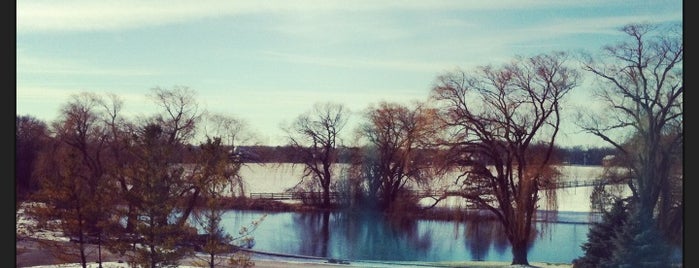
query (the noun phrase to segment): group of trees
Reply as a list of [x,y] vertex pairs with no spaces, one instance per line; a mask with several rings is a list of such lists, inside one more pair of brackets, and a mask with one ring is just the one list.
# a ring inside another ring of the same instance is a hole
[[[396,200],[406,200],[410,196],[400,194],[411,187],[429,182],[428,178],[457,172],[455,183],[461,186],[461,196],[480,208],[490,210],[503,226],[512,247],[513,264],[528,264],[527,251],[534,226],[533,222],[542,197],[548,209],[555,209],[555,191],[546,186],[554,184],[560,175],[554,166],[565,161],[555,144],[562,120],[561,109],[566,95],[579,84],[581,70],[572,66],[569,54],[562,51],[528,57],[518,57],[503,66],[484,66],[467,72],[459,70],[439,76],[428,101],[412,107],[401,104],[383,102],[366,110],[364,124],[357,133],[364,142],[358,145],[348,174],[338,186],[367,203],[385,210],[398,209]],[[630,198],[606,191],[604,183],[597,187],[591,202],[607,207],[623,199],[628,219],[612,244],[605,244],[613,253],[613,265],[656,265],[669,261],[670,245],[681,245],[683,203],[682,198],[682,62],[683,56],[681,27],[658,29],[648,24],[630,24],[621,29],[630,40],[602,48],[607,53],[596,57],[582,55],[582,69],[599,80],[595,93],[607,107],[600,115],[582,111],[577,123],[583,131],[596,135],[611,147],[593,153],[615,156],[612,164],[604,175],[611,184],[625,179],[632,193]],[[328,161],[337,160],[337,147],[327,146],[336,143],[338,124],[328,129],[327,120],[322,120],[329,110],[318,112],[319,120],[313,123],[325,128],[308,128],[307,116],[299,117],[295,134],[305,136],[314,142],[301,145],[306,148],[317,147],[318,138],[324,141],[323,151],[316,150],[312,155],[334,156],[320,159],[304,158],[306,167],[328,166]],[[333,172],[310,173],[306,176],[316,179],[327,197],[328,188]],[[586,164],[588,155],[582,154],[582,162]],[[662,238],[659,244],[651,241],[658,237]],[[294,144],[299,146],[298,139],[291,138]]]
[[[164,109],[161,114],[130,121],[121,115],[122,103],[117,96],[109,95],[105,97],[90,93],[75,94],[61,109],[61,116],[48,127],[27,116],[18,117],[18,143],[25,144],[25,139],[33,140],[25,146],[43,145],[27,158],[34,162],[31,184],[24,189],[35,191],[18,196],[18,203],[27,200],[39,205],[27,207],[27,213],[38,221],[38,229],[52,224],[76,242],[82,265],[86,267],[86,245],[93,244],[123,253],[128,250],[134,251],[131,261],[145,267],[160,267],[175,264],[201,245],[209,254],[220,254],[223,249],[207,245],[218,244],[226,246],[226,252],[234,251],[236,242],[217,230],[222,208],[219,196],[227,191],[233,191],[242,185],[237,173],[242,163],[231,152],[233,148],[231,128],[222,127],[222,133],[205,133],[206,140],[194,148],[189,142],[195,134],[197,124],[206,124],[209,117],[198,110],[193,90],[185,87],[177,87],[171,90],[156,88],[151,91],[154,102]],[[201,242],[197,223],[207,234]],[[211,117],[219,124],[221,117]],[[196,241],[192,246],[182,241]]]
[[[416,186],[429,185],[432,178],[447,174],[459,174],[453,183],[461,186],[461,196],[480,208],[490,210],[503,225],[512,246],[513,264],[528,264],[527,254],[538,204],[540,190],[544,189],[550,205],[556,205],[554,190],[544,187],[555,182],[559,174],[553,166],[562,162],[554,153],[556,136],[561,122],[561,101],[568,92],[577,85],[579,73],[567,63],[568,54],[559,52],[529,58],[519,57],[504,66],[486,66],[469,73],[460,71],[440,76],[434,88],[429,102],[419,103],[411,107],[397,103],[381,102],[375,107],[368,108],[364,115],[366,119],[357,134],[361,143],[352,157],[352,165],[343,183],[331,169],[338,160],[337,132],[344,124],[341,105],[326,105],[310,114],[316,116],[301,115],[295,124],[289,140],[297,147],[305,148],[303,162],[307,171],[304,175],[314,184],[304,189],[322,189],[323,204],[329,205],[330,182],[334,181],[361,202],[363,209],[374,207],[384,211],[401,211],[406,203],[416,203],[406,191]],[[299,136],[305,138],[302,144]]]
[[[577,86],[582,74],[566,52],[554,52],[527,57],[515,57],[511,62],[498,66],[489,65],[466,71],[459,70],[439,76],[427,101],[408,105],[384,101],[364,110],[362,124],[356,129],[352,143],[342,139],[349,116],[346,106],[336,103],[319,103],[285,128],[290,146],[275,149],[305,168],[296,190],[318,192],[318,205],[327,209],[334,205],[330,192],[343,192],[355,207],[397,212],[416,202],[407,191],[416,186],[429,187],[434,177],[451,176],[464,199],[496,215],[512,247],[513,264],[528,264],[527,252],[535,226],[533,222],[542,198],[550,210],[555,204],[555,192],[548,187],[560,176],[554,165],[568,161],[555,144],[562,120],[561,111],[566,95]],[[164,113],[132,123],[119,115],[121,104],[116,96],[108,96],[111,103],[91,94],[78,95],[65,106],[62,117],[49,127],[30,117],[18,117],[17,146],[46,149],[22,155],[22,165],[34,165],[43,185],[24,179],[20,196],[26,199],[33,190],[33,199],[51,205],[37,215],[54,215],[66,219],[64,230],[77,237],[80,244],[93,237],[119,249],[134,241],[120,238],[113,245],[106,234],[135,234],[144,247],[138,249],[138,261],[152,267],[175,260],[188,252],[175,243],[196,232],[187,222],[191,213],[204,216],[210,240],[231,242],[216,226],[221,216],[217,202],[224,192],[245,196],[238,170],[245,158],[233,153],[241,136],[242,122],[223,116],[208,116],[198,111],[192,92],[182,88],[167,90],[155,88],[153,97]],[[603,155],[615,154],[614,164],[604,176],[610,180],[626,180],[633,195],[629,198],[612,194],[601,184],[597,189],[594,202],[613,212],[590,236],[590,242],[582,247],[587,254],[576,262],[581,265],[651,265],[667,261],[669,245],[681,242],[682,216],[682,40],[680,31],[654,31],[652,25],[634,24],[622,28],[631,41],[603,48],[607,54],[582,60],[582,70],[599,79],[597,95],[610,107],[601,114],[582,114],[578,122],[582,130],[598,136],[612,147],[593,151],[597,160]],[[194,147],[190,144],[199,123],[206,125],[206,141]],[[655,254],[648,254],[648,242],[658,237],[663,239],[652,248]],[[247,151],[250,161],[259,161],[260,155]],[[599,232],[608,232],[613,239],[600,240]],[[603,256],[596,256],[600,246],[610,248]],[[116,225],[115,215],[126,223]],[[210,247],[213,261],[216,247]]]

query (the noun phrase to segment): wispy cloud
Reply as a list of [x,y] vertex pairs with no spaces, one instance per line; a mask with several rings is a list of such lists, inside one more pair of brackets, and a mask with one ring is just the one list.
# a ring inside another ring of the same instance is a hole
[[401,60],[397,59],[391,60],[372,58],[350,57],[326,57],[316,56],[309,54],[296,54],[267,51],[262,54],[267,55],[268,59],[295,63],[298,64],[308,64],[326,67],[360,69],[381,69],[405,71],[432,72],[441,71],[455,66],[457,62],[444,61],[442,62],[435,61]]
[[85,75],[114,76],[149,76],[158,75],[162,72],[140,68],[116,68],[112,66],[103,66],[98,64],[88,63],[83,61],[63,58],[44,58],[31,56],[24,52],[17,56],[16,67],[18,74],[49,74],[72,75]]
[[[565,1],[518,1],[514,0],[500,1],[479,1],[475,0],[463,1],[424,1],[420,0],[386,1],[361,0],[353,1],[298,0],[282,1],[265,0],[251,1],[232,1],[218,0],[201,2],[197,1],[177,0],[138,1],[134,0],[111,1],[69,0],[61,1],[37,0],[17,1],[17,32],[74,31],[92,31],[115,30],[162,25],[205,18],[264,12],[279,13],[318,13],[352,11],[411,10],[491,10],[524,8],[528,9],[552,6],[565,6],[577,3]],[[583,3],[590,4],[590,0]]]
[[70,0],[66,1],[18,1],[17,6],[17,30],[21,32],[42,31],[91,31],[110,30],[160,25],[194,19],[222,15],[244,9],[223,1],[211,1],[204,5],[199,2],[193,1],[95,1]]
[[682,17],[682,14],[664,14],[653,14],[629,16],[612,16],[588,18],[559,19],[550,23],[545,26],[532,27],[528,32],[541,35],[555,36],[581,34],[609,34],[611,35],[620,34],[619,29],[620,27],[630,23],[658,23],[673,22]]
[[45,100],[47,102],[54,102],[58,99],[68,98],[74,92],[71,90],[61,89],[49,87],[23,87],[16,90],[17,99],[29,100],[34,101],[41,102],[41,100]]
[[[68,101],[72,95],[81,93],[73,88],[66,88],[54,86],[50,87],[38,86],[24,86],[16,90],[17,99],[30,100],[37,102],[41,102],[45,101],[54,103],[58,100],[63,100]],[[117,96],[124,102],[152,102],[145,95],[132,93],[121,93]],[[88,92],[99,94],[106,94],[112,92],[106,88],[102,90],[91,90]]]

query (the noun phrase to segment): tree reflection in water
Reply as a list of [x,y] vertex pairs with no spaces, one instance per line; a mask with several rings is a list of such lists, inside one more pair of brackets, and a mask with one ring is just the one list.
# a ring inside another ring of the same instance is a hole
[[299,254],[303,255],[324,257],[328,257],[328,250],[330,238],[330,212],[324,212],[320,213],[298,213],[293,215],[293,220],[299,235],[303,240],[299,248]]
[[[310,212],[308,213],[295,213],[293,217],[294,225],[299,237],[304,238],[300,245],[298,254],[312,256],[345,259],[416,261],[435,258],[433,250],[432,228],[419,228],[418,220],[402,217],[389,217],[377,212]],[[472,260],[487,260],[492,251],[499,255],[506,255],[509,248],[509,243],[500,223],[490,218],[473,215],[459,222],[447,222],[455,226],[454,232],[455,240],[463,239]],[[533,240],[537,230],[533,230],[532,235]],[[458,230],[463,227],[463,234]]]
[[497,221],[490,219],[486,219],[476,216],[470,218],[462,223],[455,224],[458,226],[463,224],[465,226],[464,237],[465,246],[468,248],[471,255],[472,260],[476,260],[480,261],[485,260],[490,250],[491,246],[502,256],[509,247],[509,243],[503,229],[502,225]]
[[[256,244],[253,250],[339,259],[354,260],[421,261],[454,261],[473,260],[496,261],[511,261],[510,245],[499,222],[486,218],[478,218],[471,215],[460,219],[444,220],[434,220],[403,218],[391,218],[379,213],[364,212],[360,213],[338,212],[281,212],[270,213],[254,234]],[[588,229],[588,224],[578,224],[550,222],[551,228],[544,228],[544,223],[538,223],[538,232],[532,233],[533,242],[530,251],[533,260],[568,263],[582,254],[580,244],[584,243]],[[222,226],[230,233],[237,233],[241,225],[259,218],[262,212],[239,211],[232,210],[223,215]],[[586,215],[568,214],[565,219],[585,219]]]
[[431,247],[431,236],[429,231],[419,232],[417,221],[413,219],[401,218],[389,218],[379,213],[367,212],[323,212],[319,213],[299,213],[293,216],[295,225],[300,237],[307,237],[300,247],[300,254],[305,255],[333,258],[375,260],[423,260]]

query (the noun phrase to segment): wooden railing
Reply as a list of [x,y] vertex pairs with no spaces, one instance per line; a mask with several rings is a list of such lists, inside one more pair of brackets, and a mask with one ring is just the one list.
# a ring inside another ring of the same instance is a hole
[[[284,192],[282,193],[250,193],[249,198],[256,199],[281,200],[303,200],[320,199],[323,197],[322,192]],[[342,194],[338,192],[330,192],[330,199],[336,199],[342,196]]]
[[[561,188],[582,187],[588,187],[598,185],[603,181],[599,179],[595,179],[597,180],[570,180],[560,181],[556,182],[552,188]],[[614,182],[605,182],[606,185],[620,184],[624,184],[628,181],[628,177],[627,179]],[[546,189],[549,188],[544,186],[540,188]]]
[[[311,200],[315,199],[319,200],[322,199],[322,192],[290,192],[274,193],[269,192],[265,193],[250,193],[249,198],[254,199],[279,200]],[[554,184],[552,188],[587,187],[597,185],[600,180],[570,180],[568,181],[561,181]],[[412,190],[411,194],[419,198],[429,197],[452,196],[459,196],[462,194],[458,191],[446,191],[448,192],[440,191],[418,190]],[[330,198],[334,200],[340,198],[344,195],[339,192],[330,192]],[[620,184],[625,182],[618,182],[615,184]],[[546,186],[541,188],[546,189]]]
[[250,198],[255,199],[260,199],[279,200],[289,200],[294,199],[294,197],[292,193],[250,193]]

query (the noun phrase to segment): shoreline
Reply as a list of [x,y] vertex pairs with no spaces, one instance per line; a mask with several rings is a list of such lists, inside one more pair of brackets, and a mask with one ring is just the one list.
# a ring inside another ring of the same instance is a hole
[[[460,262],[449,265],[431,265],[427,264],[415,265],[369,265],[347,264],[318,263],[308,262],[272,261],[274,260],[254,260],[255,265],[250,268],[298,268],[309,267],[326,268],[349,267],[381,268],[398,267],[431,267],[440,268],[444,267],[463,268],[568,268],[572,267],[571,265],[559,264],[533,263],[529,265],[512,265],[500,262]],[[31,266],[20,266],[17,268],[78,268],[82,266],[78,263],[65,263],[63,264]],[[129,268],[131,267],[123,263],[113,262],[103,262],[102,268]],[[88,263],[87,268],[95,268],[99,267],[97,263]],[[204,267],[202,266],[179,266],[185,268]]]
[[[512,266],[509,262],[499,261],[441,261],[427,262],[356,260],[344,260],[340,262],[331,261],[327,258],[276,253],[251,250],[251,260],[256,263],[255,267],[336,267],[340,266],[353,267],[480,267],[530,267],[553,268],[570,268],[573,264],[565,263],[551,263],[530,261],[530,266]],[[24,218],[20,209],[16,224],[16,250],[15,267],[34,267],[38,268],[47,267],[81,267],[69,265],[80,262],[79,255],[75,253],[76,246],[66,238],[55,232],[42,231],[32,232],[26,229],[34,223],[29,219]],[[103,263],[111,262],[109,266],[102,267],[130,268],[123,262],[127,261],[127,256],[109,251],[103,247],[101,255]],[[98,250],[96,245],[88,245],[87,256],[88,263],[98,267]],[[181,262],[182,267],[196,267],[194,266],[185,266],[201,262],[201,257],[192,256],[184,258]],[[59,266],[59,264],[68,264]]]
[[[571,268],[573,264],[565,263],[551,263],[530,261],[530,266],[518,265],[511,265],[510,262],[498,261],[436,261],[430,262],[408,261],[353,260],[332,261],[328,258],[287,254],[251,250],[251,260],[255,262],[255,267],[268,267],[272,268],[291,267],[396,267],[472,267],[476,268],[513,267],[567,268]],[[27,232],[26,228],[32,222],[19,216],[16,228],[16,250],[15,267],[32,268],[79,267],[80,257],[75,253],[76,248],[74,244],[58,234],[50,232]],[[125,263],[128,259],[125,255],[112,252],[103,247],[101,251],[102,260],[104,268],[131,268]],[[88,245],[87,255],[88,267],[98,267],[98,250],[96,245]],[[186,257],[180,261],[182,267],[204,267],[200,265],[190,266],[202,261],[202,255]]]
[[[572,264],[560,263],[530,262],[530,266],[520,265],[512,265],[508,262],[492,261],[446,261],[442,262],[394,261],[352,260],[334,260],[326,258],[307,256],[301,256],[251,251],[251,260],[255,263],[254,267],[264,268],[303,267],[333,268],[342,267],[374,267],[378,268],[411,267],[461,267],[484,268],[509,267],[569,268],[573,268]],[[63,267],[67,268],[80,267],[78,256],[70,257],[66,255],[60,257],[57,252],[64,253],[66,249],[74,248],[66,241],[51,241],[54,247],[44,247],[46,240],[17,236],[16,241],[16,254],[15,267],[24,268],[46,268]],[[125,256],[102,249],[102,256],[103,268],[131,268],[126,262]],[[180,267],[200,267],[201,258],[191,256],[180,260]],[[87,251],[88,267],[99,267],[97,263],[97,251],[95,245],[88,245],[92,247]]]

